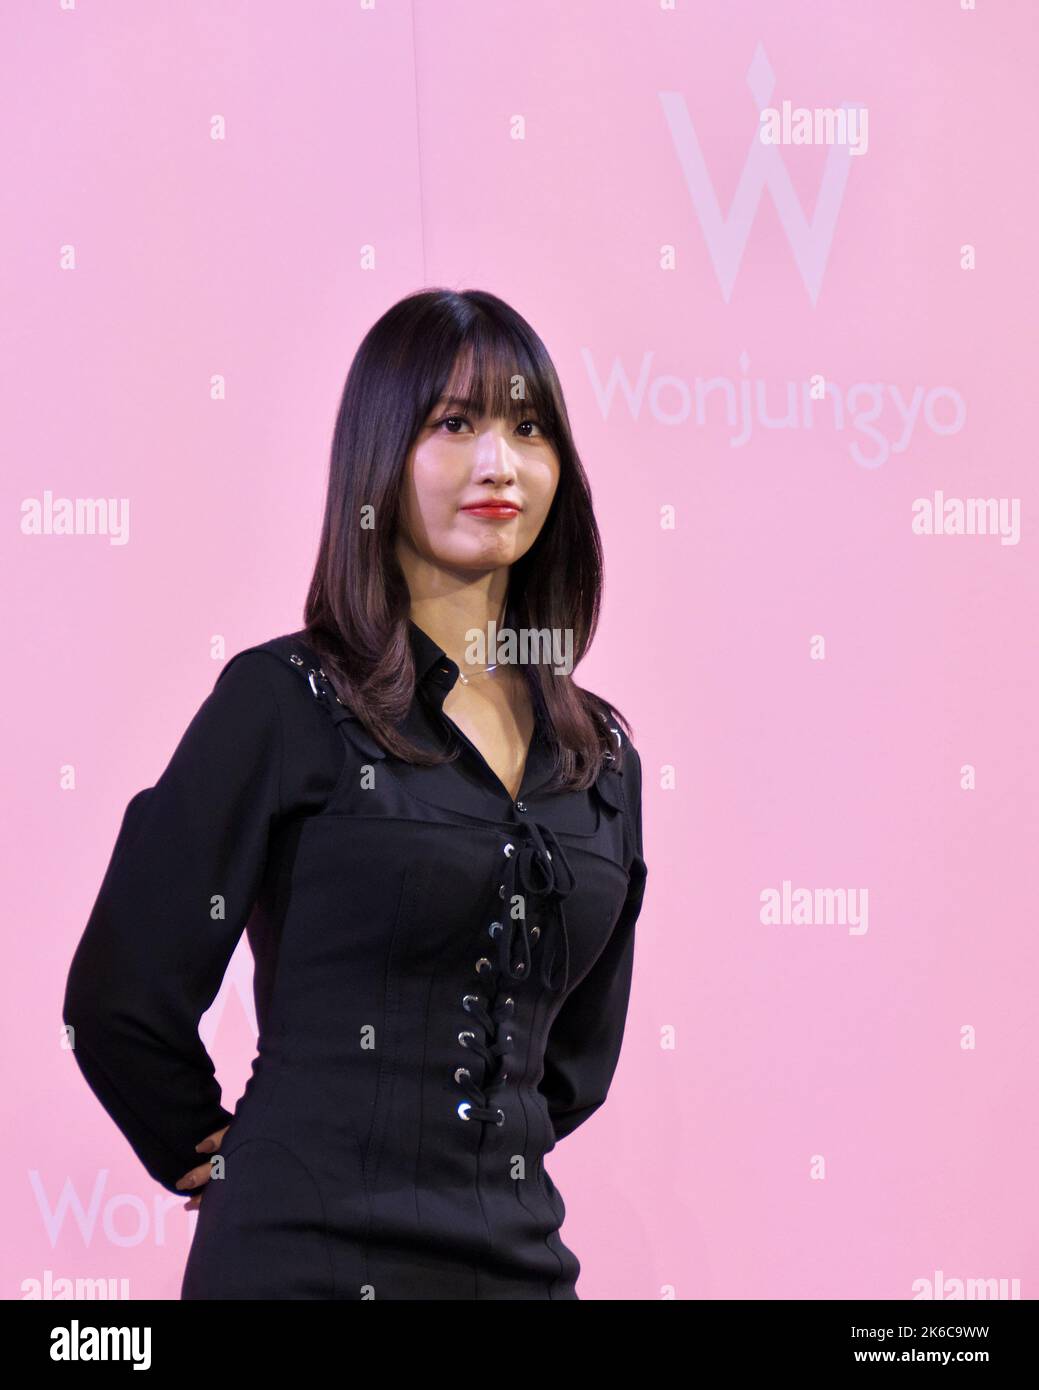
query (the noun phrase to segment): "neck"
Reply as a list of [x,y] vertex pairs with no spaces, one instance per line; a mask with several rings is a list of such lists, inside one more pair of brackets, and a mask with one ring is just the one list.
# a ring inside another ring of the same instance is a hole
[[[463,673],[470,674],[484,669],[484,664],[471,662],[466,654],[470,644],[465,634],[475,628],[485,635],[492,621],[500,628],[504,621],[504,596],[480,591],[473,585],[449,594],[412,598],[410,618],[436,642]],[[487,652],[487,658],[493,660],[493,653]]]

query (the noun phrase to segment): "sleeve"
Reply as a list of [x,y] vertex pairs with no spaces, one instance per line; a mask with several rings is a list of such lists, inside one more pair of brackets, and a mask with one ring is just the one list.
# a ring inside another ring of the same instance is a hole
[[174,1193],[176,1180],[204,1160],[193,1146],[234,1118],[223,1106],[213,1064],[197,1033],[200,1018],[213,1002],[233,951],[250,915],[264,871],[270,826],[280,810],[282,733],[280,709],[270,681],[270,662],[278,658],[253,648],[239,653],[226,664],[155,785],[138,792],[127,805],[108,868],[70,967],[62,1012],[71,1047],[87,1083],[153,1178]]
[[642,835],[642,762],[633,744],[626,740],[625,793],[632,822],[633,855],[629,868],[629,890],[608,942],[590,971],[567,997],[550,1029],[540,1090],[546,1097],[556,1142],[570,1134],[604,1103],[616,1069],[624,1032],[632,979],[636,924],[641,911],[647,877]]

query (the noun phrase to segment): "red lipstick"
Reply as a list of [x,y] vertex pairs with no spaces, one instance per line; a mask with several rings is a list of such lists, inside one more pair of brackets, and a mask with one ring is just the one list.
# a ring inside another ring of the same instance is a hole
[[483,503],[465,507],[461,509],[472,515],[484,517],[491,519],[509,519],[518,515],[520,509],[516,504],[504,503]]

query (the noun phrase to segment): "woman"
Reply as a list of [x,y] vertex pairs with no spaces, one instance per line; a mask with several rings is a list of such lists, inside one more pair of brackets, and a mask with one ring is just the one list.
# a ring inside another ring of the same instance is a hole
[[[603,1103],[620,1053],[646,869],[642,855],[641,766],[626,720],[569,676],[595,633],[601,590],[601,544],[555,370],[539,337],[513,309],[487,292],[411,294],[388,311],[367,334],[350,369],[337,421],[321,544],[301,629],[238,652],[224,667],[157,783],[131,799],[99,894],[71,967],[63,1013],[83,1075],[153,1177],[200,1212],[181,1292],[184,1299],[575,1299],[579,1262],[558,1235],[566,1211],[542,1158]],[[234,1114],[226,1110],[198,1029],[244,928],[254,955],[259,1053]],[[517,644],[474,661],[472,635],[493,623]],[[536,634],[554,639],[538,654],[528,643]]]

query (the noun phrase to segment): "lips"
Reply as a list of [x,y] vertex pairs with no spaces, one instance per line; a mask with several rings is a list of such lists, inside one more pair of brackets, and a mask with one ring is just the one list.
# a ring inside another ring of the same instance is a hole
[[482,503],[465,507],[461,509],[473,515],[504,519],[513,517],[518,515],[520,510],[517,505],[508,503]]

